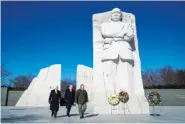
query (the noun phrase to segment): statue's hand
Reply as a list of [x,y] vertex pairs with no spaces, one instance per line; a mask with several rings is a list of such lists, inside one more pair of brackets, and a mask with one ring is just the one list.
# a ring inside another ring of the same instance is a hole
[[133,41],[134,38],[134,34],[127,34],[124,36],[124,40],[129,41],[127,42]]
[[130,24],[128,25],[127,26],[127,30],[126,30],[124,35],[124,39],[128,41],[132,41],[134,38],[134,32]]

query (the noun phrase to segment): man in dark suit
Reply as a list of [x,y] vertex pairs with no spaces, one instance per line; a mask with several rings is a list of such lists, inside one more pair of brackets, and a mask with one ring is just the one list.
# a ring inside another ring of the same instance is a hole
[[66,102],[66,106],[67,110],[66,114],[69,118],[70,116],[70,112],[71,108],[74,103],[75,99],[75,91],[73,89],[73,85],[68,85],[70,86],[66,89],[65,93],[65,97],[64,98]]
[[61,98],[61,94],[59,90],[58,91],[58,86],[56,86],[54,90],[51,90],[49,98],[50,110],[52,111],[51,116],[52,118],[53,114],[55,118],[56,118],[58,110],[59,110],[59,103]]

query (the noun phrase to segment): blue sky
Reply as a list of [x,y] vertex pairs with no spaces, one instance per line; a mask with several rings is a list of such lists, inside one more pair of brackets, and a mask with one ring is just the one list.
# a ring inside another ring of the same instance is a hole
[[1,17],[2,21],[1,27],[2,35],[1,43],[2,59],[2,64],[4,64],[7,69],[15,75],[26,74],[37,74],[40,69],[55,64],[62,64],[62,77],[67,78],[76,78],[76,70],[77,64],[83,64],[92,67],[93,63],[92,32],[92,14],[101,12],[108,11],[115,7],[117,7],[124,11],[133,13],[136,17],[140,56],[142,63],[142,70],[162,68],[169,65],[175,68],[185,68],[185,13],[185,2],[123,2],[64,2],[60,1],[56,2],[7,2],[1,2],[2,8],[2,13]]

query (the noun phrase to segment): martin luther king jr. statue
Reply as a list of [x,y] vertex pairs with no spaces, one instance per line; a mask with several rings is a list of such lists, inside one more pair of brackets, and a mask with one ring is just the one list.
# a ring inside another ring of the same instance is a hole
[[[94,53],[94,89],[96,89],[93,99],[94,99],[95,111],[98,113],[110,113],[112,109],[107,100],[109,95],[113,93],[117,94],[121,91],[125,91],[129,93],[130,98],[128,102],[128,109],[127,113],[134,114],[145,114],[149,113],[149,108],[148,103],[144,95],[144,91],[142,82],[140,66],[140,62],[138,48],[134,15],[128,13],[122,12],[119,8],[115,8],[111,11],[99,14],[93,14],[93,31]],[[121,114],[126,111],[124,110],[123,104],[119,104],[117,107],[117,113]],[[101,98],[98,94],[102,93]],[[105,98],[102,98],[103,93]]]

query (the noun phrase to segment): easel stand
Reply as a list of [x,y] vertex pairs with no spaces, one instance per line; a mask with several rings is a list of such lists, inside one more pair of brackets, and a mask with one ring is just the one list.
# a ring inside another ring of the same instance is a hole
[[111,105],[111,115],[118,114],[118,105],[115,106]]
[[162,114],[156,113],[156,107],[154,106],[152,106],[152,113],[149,115],[154,116],[160,116]]
[[126,110],[128,110],[129,114],[130,112],[129,107],[127,103],[123,103],[124,114],[126,114]]

